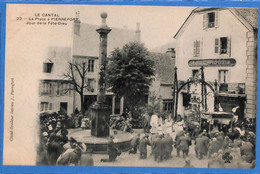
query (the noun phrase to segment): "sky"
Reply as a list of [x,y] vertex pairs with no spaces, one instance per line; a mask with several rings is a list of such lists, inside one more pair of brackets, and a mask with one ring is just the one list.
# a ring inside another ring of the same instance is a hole
[[[129,29],[136,30],[136,23],[139,22],[141,31],[141,39],[149,49],[159,47],[173,41],[173,37],[190,13],[194,7],[167,7],[145,6],[101,6],[93,5],[71,6],[64,5],[60,6],[43,6],[41,9],[37,4],[38,9],[36,10],[40,13],[51,12],[57,13],[63,17],[75,17],[75,12],[78,11],[80,12],[80,18],[81,22],[96,25],[100,25],[101,23],[100,13],[105,11],[108,15],[107,20],[107,25],[110,27],[122,28],[125,26]],[[71,22],[65,27],[50,27],[50,35],[52,35],[50,42],[50,45],[57,46],[70,46],[70,42],[72,30]]]

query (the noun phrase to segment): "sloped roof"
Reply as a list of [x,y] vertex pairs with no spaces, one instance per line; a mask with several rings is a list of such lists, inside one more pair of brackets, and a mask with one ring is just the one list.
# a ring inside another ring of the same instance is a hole
[[186,19],[180,28],[174,36],[175,39],[177,35],[178,35],[184,26],[187,22],[190,17],[195,13],[197,13],[205,11],[220,9],[222,10],[224,9],[228,9],[234,11],[237,16],[244,19],[253,29],[258,29],[258,9],[256,8],[230,8],[208,7],[198,7],[194,9],[193,9],[190,14]]
[[[99,56],[99,35],[96,30],[100,27],[100,26],[83,23],[80,23],[80,32],[79,36],[78,36],[74,34],[73,43],[73,55],[86,56]],[[108,34],[108,45],[107,43],[108,48],[107,52],[107,56],[109,56],[111,52],[112,51],[117,47],[121,48],[127,43],[131,41],[135,41],[136,37],[135,36],[135,30],[123,29],[115,28],[111,27],[112,31]]]
[[257,27],[258,29],[258,9],[256,8],[233,8],[251,25],[251,26],[256,29]]
[[170,54],[164,53],[160,53],[150,52],[150,54],[149,58],[155,62],[155,73],[157,77],[161,84],[172,84],[173,82],[173,77],[175,64],[175,60],[174,59],[170,57]]

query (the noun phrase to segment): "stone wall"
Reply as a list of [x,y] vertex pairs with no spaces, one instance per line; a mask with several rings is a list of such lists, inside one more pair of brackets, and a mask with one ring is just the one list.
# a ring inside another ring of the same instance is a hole
[[247,97],[245,113],[245,117],[248,118],[255,118],[256,116],[256,111],[257,101],[256,103],[257,95],[257,32],[252,31],[248,31],[250,32],[247,32],[247,46],[246,57],[247,61],[246,62],[247,66],[246,73],[246,91]]

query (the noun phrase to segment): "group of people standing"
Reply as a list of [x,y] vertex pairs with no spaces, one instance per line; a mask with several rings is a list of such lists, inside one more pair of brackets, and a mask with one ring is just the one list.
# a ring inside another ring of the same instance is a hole
[[153,155],[154,159],[154,161],[158,161],[158,162],[172,158],[171,153],[173,149],[172,144],[173,146],[173,140],[169,134],[155,134],[150,136],[147,134],[142,134],[144,135],[137,134],[133,139],[131,143],[131,150],[130,148],[129,154],[135,154],[137,153],[137,149],[139,149],[140,153],[140,159],[146,159],[147,157],[147,146],[151,146],[151,154],[149,155]]
[[136,154],[138,149],[140,153],[140,159],[147,159],[147,147],[151,145],[151,155],[153,155],[155,161],[161,161],[166,160],[172,157],[171,153],[175,147],[177,156],[185,158],[186,166],[192,166],[189,156],[189,151],[194,151],[197,159],[199,160],[204,159],[208,159],[209,163],[208,167],[217,167],[215,163],[221,164],[221,168],[238,168],[242,167],[249,168],[253,167],[255,163],[255,134],[246,130],[239,132],[240,128],[236,127],[232,129],[230,127],[227,132],[225,131],[219,131],[217,126],[211,130],[201,129],[200,125],[195,125],[191,132],[181,119],[174,123],[170,118],[163,119],[163,118],[154,114],[150,119],[150,133],[146,133],[142,135],[138,134],[132,139],[132,147],[128,154]]

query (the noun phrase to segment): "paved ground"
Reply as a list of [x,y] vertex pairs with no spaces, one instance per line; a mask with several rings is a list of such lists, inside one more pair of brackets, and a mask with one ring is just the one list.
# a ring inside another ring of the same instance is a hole
[[[150,156],[151,151],[151,147],[149,145],[148,147],[148,155],[147,159],[143,160],[144,159],[139,159],[139,152],[136,154],[128,154],[128,152],[122,152],[121,156],[117,157],[117,160],[114,162],[101,162],[99,161],[103,158],[108,158],[108,155],[95,154],[93,155],[94,163],[95,166],[139,166],[159,167],[183,167],[185,164],[184,159],[181,157],[176,157],[176,149],[173,150],[172,154],[173,158],[170,159],[165,161],[160,162],[156,162],[153,160],[153,156]],[[194,140],[191,147],[190,145],[190,148],[189,157],[193,166],[199,168],[207,168],[208,162],[210,160],[206,159],[198,160],[195,155],[194,146]],[[138,129],[140,130],[134,130],[134,134],[138,133],[142,133],[142,130]],[[75,132],[72,130],[68,131],[71,132]]]

